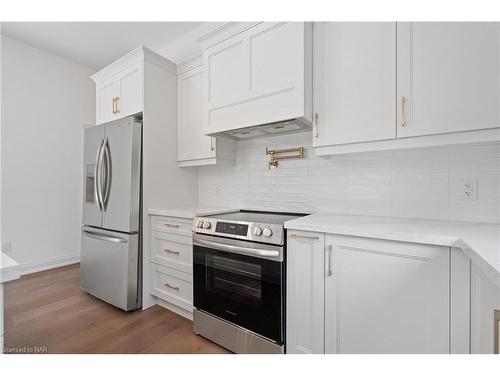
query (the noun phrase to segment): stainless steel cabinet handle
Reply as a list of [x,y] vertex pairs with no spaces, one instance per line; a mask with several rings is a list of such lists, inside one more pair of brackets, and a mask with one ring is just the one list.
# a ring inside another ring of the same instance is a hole
[[178,251],[176,251],[168,249],[164,249],[164,252],[172,254],[178,255],[181,253]]
[[210,137],[210,150],[213,151],[214,151],[213,138],[214,137]]
[[179,290],[179,287],[171,285],[172,284],[166,283],[165,282],[164,286],[171,289],[175,290]]
[[164,226],[172,228],[180,228],[180,225],[172,224],[165,223]]
[[290,237],[299,238],[314,240],[319,240],[319,237],[317,236],[306,236],[295,234],[290,234]]
[[406,126],[405,113],[405,104],[406,100],[405,96],[401,96],[401,127],[405,127]]
[[115,105],[116,101],[116,97],[113,97],[112,100],[112,113],[115,114],[116,114]]
[[102,140],[100,145],[98,148],[96,157],[96,161],[94,171],[94,191],[95,199],[98,205],[100,212],[103,209],[100,198],[99,189],[100,171],[99,167],[100,155],[101,153],[104,140]]
[[92,231],[90,230],[84,229],[83,232],[86,236],[96,239],[116,243],[127,243],[128,241],[127,239],[119,237],[115,237],[106,235],[99,232]]
[[120,97],[117,96],[115,99],[116,101],[116,112],[117,114],[120,113],[119,106],[118,101],[119,103]]
[[332,271],[331,260],[333,247],[334,246],[330,245],[328,247],[328,270],[327,274],[329,277],[332,276]]

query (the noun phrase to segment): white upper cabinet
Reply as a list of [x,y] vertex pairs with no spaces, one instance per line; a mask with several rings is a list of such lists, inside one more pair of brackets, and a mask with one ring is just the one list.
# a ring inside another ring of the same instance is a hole
[[406,137],[455,132],[500,127],[500,28],[499,23],[475,22],[416,22],[398,24],[398,137]]
[[313,133],[313,146],[334,145],[390,139],[395,139],[396,132],[396,22],[316,22],[314,26],[314,107],[315,119]]
[[116,96],[119,91],[117,79],[111,79],[99,85],[96,86],[96,123],[98,124],[107,122],[112,120],[116,118]]
[[263,22],[208,48],[203,53],[204,76],[206,95],[206,110],[207,116],[206,133],[210,134],[252,126],[288,120],[296,118],[310,124],[312,113],[312,28],[311,23],[295,22]]
[[142,63],[138,63],[118,74],[116,78],[117,86],[119,90],[119,94],[117,96],[117,113],[118,117],[123,117],[143,111],[143,82]]
[[142,63],[137,63],[132,66],[114,75],[102,84],[96,84],[97,94],[96,104],[97,124],[103,123],[128,116],[142,111],[143,107],[143,98],[142,89],[143,85],[142,68]]
[[450,248],[444,247],[335,235],[326,235],[325,267],[327,271],[325,281],[325,353],[390,353],[394,354],[449,353],[450,347]]
[[177,85],[178,93],[178,105],[177,158],[179,162],[184,161],[210,158],[215,156],[215,140],[211,137],[204,135],[204,119],[203,80],[203,67],[197,67],[178,76],[178,81]]
[[176,70],[176,65],[145,47],[141,46],[120,58],[91,76],[96,84],[96,123],[99,124],[129,116],[144,111],[144,66],[146,60],[157,66],[175,74]]
[[214,164],[221,160],[234,160],[235,156],[234,145],[233,141],[226,139],[218,139],[204,134],[206,122],[206,106],[203,75],[203,66],[197,66],[178,75],[177,90],[177,103],[178,107],[177,128],[177,160],[179,166],[196,166]]

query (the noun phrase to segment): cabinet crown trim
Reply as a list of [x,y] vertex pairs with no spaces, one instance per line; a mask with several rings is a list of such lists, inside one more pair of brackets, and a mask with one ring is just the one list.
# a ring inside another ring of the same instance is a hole
[[97,84],[111,77],[134,64],[143,60],[146,60],[174,74],[177,74],[176,64],[151,50],[143,45],[142,45],[120,57],[116,60],[91,76],[91,77]]

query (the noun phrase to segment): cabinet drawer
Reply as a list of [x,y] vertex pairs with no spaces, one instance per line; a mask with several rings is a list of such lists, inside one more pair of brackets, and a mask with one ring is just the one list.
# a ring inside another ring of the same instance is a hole
[[190,237],[192,234],[192,220],[177,218],[173,217],[155,216],[151,216],[151,230],[171,233]]
[[151,294],[156,296],[179,307],[192,312],[193,295],[192,286],[192,275],[166,267],[152,263],[151,264]]
[[188,273],[192,273],[192,241],[191,237],[188,237],[164,232],[152,231],[151,234],[151,261],[181,271]]

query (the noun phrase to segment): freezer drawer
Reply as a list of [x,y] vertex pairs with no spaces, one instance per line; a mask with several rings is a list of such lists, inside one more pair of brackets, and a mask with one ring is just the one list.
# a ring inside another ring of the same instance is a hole
[[140,280],[138,276],[140,263],[139,234],[131,235],[83,226],[82,231],[82,242],[81,259],[80,282],[81,288],[98,298],[126,311],[140,307],[139,297],[140,285]]

